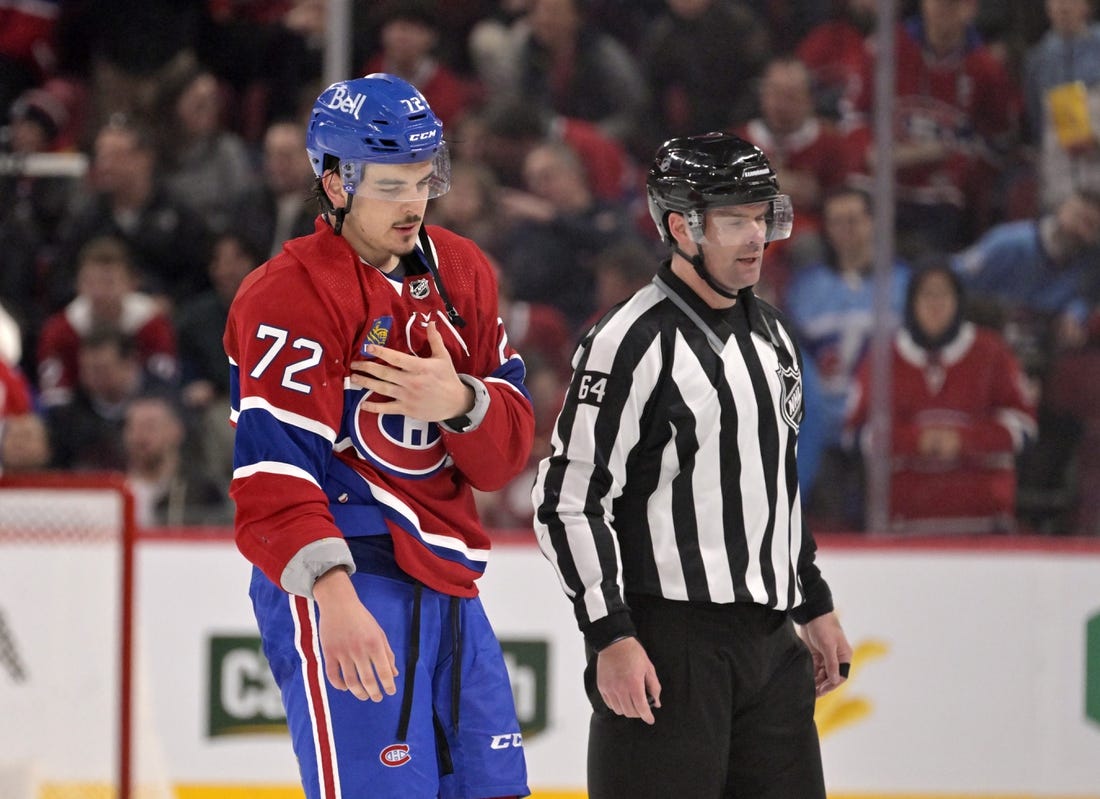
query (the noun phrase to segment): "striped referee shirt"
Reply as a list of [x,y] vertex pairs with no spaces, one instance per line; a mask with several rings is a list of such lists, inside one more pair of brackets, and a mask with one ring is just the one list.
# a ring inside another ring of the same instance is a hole
[[732,309],[713,310],[664,264],[654,281],[608,315],[585,336],[574,357],[574,374],[552,437],[552,454],[541,462],[533,493],[536,532],[542,551],[554,565],[588,643],[598,649],[634,630],[624,595],[637,594],[710,603],[750,602],[789,612],[800,623],[832,610],[831,594],[814,561],[815,543],[802,518],[796,467],[797,428],[803,416],[799,351],[774,309],[745,291]]

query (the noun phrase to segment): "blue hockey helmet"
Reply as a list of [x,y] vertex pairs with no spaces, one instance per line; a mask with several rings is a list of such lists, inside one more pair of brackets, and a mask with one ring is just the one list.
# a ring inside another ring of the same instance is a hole
[[[362,184],[364,168],[371,164],[399,165],[433,161],[433,168],[428,177],[417,185],[417,196],[428,199],[446,193],[450,183],[450,162],[441,122],[432,111],[423,95],[407,81],[389,74],[376,73],[360,78],[336,82],[323,91],[314,104],[307,131],[306,150],[315,173],[319,178],[337,160],[345,191],[350,195],[355,194]],[[381,199],[405,200],[409,197],[388,191]]]

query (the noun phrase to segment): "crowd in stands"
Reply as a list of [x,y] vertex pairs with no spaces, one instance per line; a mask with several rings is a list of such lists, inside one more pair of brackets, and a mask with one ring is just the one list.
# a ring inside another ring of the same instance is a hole
[[[538,423],[532,467],[546,454],[576,342],[603,313],[650,279],[664,254],[645,208],[644,171],[660,141],[718,129],[738,134],[766,151],[795,207],[794,236],[768,247],[759,294],[783,311],[801,341],[808,416],[801,444],[803,503],[818,529],[858,530],[864,527],[870,342],[875,325],[874,231],[876,0],[380,0],[352,5],[351,46],[355,72],[395,72],[418,87],[444,122],[453,162],[452,190],[429,205],[427,219],[476,240],[500,270],[502,317],[525,360]],[[232,467],[227,365],[220,341],[228,306],[244,275],[314,226],[313,175],[304,151],[305,122],[322,80],[327,0],[43,0],[0,5],[0,459],[3,469],[113,469],[129,474],[143,524],[227,523],[233,512],[225,493]],[[891,530],[898,532],[1024,532],[1100,535],[1100,37],[1095,0],[903,0],[897,21],[894,126],[896,261],[889,270],[893,339]],[[502,491],[479,497],[487,524],[502,528],[530,525],[530,472]],[[30,168],[40,155],[67,155],[75,170]]]

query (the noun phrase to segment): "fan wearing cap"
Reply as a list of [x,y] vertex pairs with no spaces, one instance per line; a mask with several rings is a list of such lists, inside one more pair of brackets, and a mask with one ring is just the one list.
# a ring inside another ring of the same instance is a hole
[[833,610],[832,594],[815,563],[815,542],[802,517],[796,452],[804,413],[801,358],[792,333],[776,310],[754,296],[766,244],[789,236],[794,212],[762,150],[734,135],[717,133],[671,139],[658,149],[647,178],[649,209],[670,255],[652,282],[606,314],[585,336],[573,358],[574,374],[552,437],[550,456],[541,461],[533,495],[538,543],[557,571],[588,647],[585,683],[593,710],[588,745],[589,799],[665,799],[669,797],[737,797],[741,799],[824,799],[825,791],[813,702],[845,681],[853,652]]
[[511,797],[528,795],[522,741],[502,652],[479,601],[476,581],[485,569],[491,543],[476,514],[472,489],[500,489],[524,468],[532,443],[534,422],[522,358],[511,348],[499,317],[495,272],[475,243],[422,221],[428,200],[449,190],[450,164],[442,126],[421,93],[403,79],[380,73],[332,84],[316,100],[307,126],[306,151],[314,170],[321,211],[312,234],[286,242],[280,253],[246,277],[231,307],[224,342],[230,365],[232,421],[236,426],[233,482],[237,546],[254,566],[251,593],[267,659],[280,686],[307,799],[338,797]]

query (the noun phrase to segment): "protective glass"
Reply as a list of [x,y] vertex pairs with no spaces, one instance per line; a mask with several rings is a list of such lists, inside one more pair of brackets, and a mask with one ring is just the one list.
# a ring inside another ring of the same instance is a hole
[[790,237],[793,225],[793,207],[789,195],[779,195],[768,202],[762,218],[749,215],[745,210],[757,204],[728,206],[712,208],[705,212],[701,210],[690,211],[686,216],[690,233],[696,243],[723,246],[739,246],[749,240],[755,227],[765,223],[765,243]]
[[447,146],[442,144],[432,160],[413,163],[397,164],[357,161],[341,161],[339,169],[344,188],[349,192],[372,199],[399,202],[415,202],[429,200],[449,192],[451,177],[451,166]]

